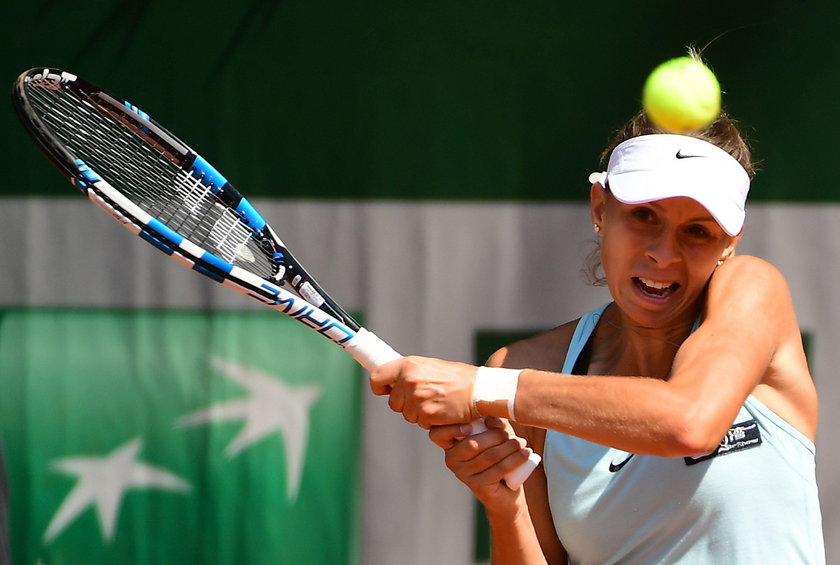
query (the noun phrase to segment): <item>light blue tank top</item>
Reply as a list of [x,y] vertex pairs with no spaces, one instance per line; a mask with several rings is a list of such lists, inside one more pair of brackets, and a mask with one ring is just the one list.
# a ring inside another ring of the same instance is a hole
[[[544,458],[552,516],[557,532],[572,565],[632,565],[677,564],[717,565],[824,564],[825,558],[815,472],[815,450],[812,442],[750,395],[715,454],[696,458],[672,458],[634,455],[554,431],[547,431]],[[578,324],[562,372],[569,374],[606,306],[585,315]]]

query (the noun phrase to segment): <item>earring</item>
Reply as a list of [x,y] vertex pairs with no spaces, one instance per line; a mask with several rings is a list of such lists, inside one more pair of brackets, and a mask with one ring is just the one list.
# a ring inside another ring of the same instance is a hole
[[594,229],[596,233],[600,233],[601,229],[600,225],[596,224],[593,224]]
[[717,266],[721,266],[724,262],[724,259],[721,259],[717,261]]

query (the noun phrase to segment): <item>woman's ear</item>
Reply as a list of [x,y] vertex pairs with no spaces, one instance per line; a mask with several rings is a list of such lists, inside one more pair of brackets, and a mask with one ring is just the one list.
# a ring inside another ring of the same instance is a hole
[[721,255],[720,263],[731,257],[735,254],[735,249],[740,239],[741,235],[739,235],[732,237],[730,244],[724,249]]
[[607,200],[606,191],[600,183],[593,183],[591,187],[590,196],[591,217],[593,225],[598,232],[601,228],[603,223]]

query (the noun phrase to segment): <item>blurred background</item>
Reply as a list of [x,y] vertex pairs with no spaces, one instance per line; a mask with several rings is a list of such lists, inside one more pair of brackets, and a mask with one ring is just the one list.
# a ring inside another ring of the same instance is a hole
[[[739,120],[761,166],[751,191],[742,251],[775,262],[790,283],[822,406],[817,466],[829,563],[840,563],[840,491],[837,412],[840,320],[840,195],[831,175],[834,128],[839,122],[840,44],[833,38],[838,18],[832,2],[713,2],[689,7],[671,2],[590,3],[470,1],[338,2],[333,0],[212,2],[35,0],[3,4],[0,75],[10,89],[20,72],[39,65],[66,69],[127,98],[197,149],[252,201],[324,287],[399,351],[477,362],[509,340],[563,323],[608,300],[605,290],[587,286],[580,268],[594,244],[587,211],[588,179],[613,132],[639,109],[643,79],[657,64],[697,46],[722,83],[724,108]],[[167,261],[92,207],[48,163],[25,135],[8,103],[0,118],[7,177],[0,192],[0,435],[9,491],[8,529],[15,564],[102,563],[474,564],[486,560],[486,532],[471,495],[445,469],[440,449],[368,391],[365,375],[341,350],[284,318]]]

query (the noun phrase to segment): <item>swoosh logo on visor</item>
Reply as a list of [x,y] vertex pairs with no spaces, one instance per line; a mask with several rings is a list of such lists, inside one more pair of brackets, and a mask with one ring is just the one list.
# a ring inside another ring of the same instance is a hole
[[676,158],[679,159],[695,158],[699,158],[706,157],[705,155],[689,155],[683,154],[681,150],[678,150],[676,154]]

